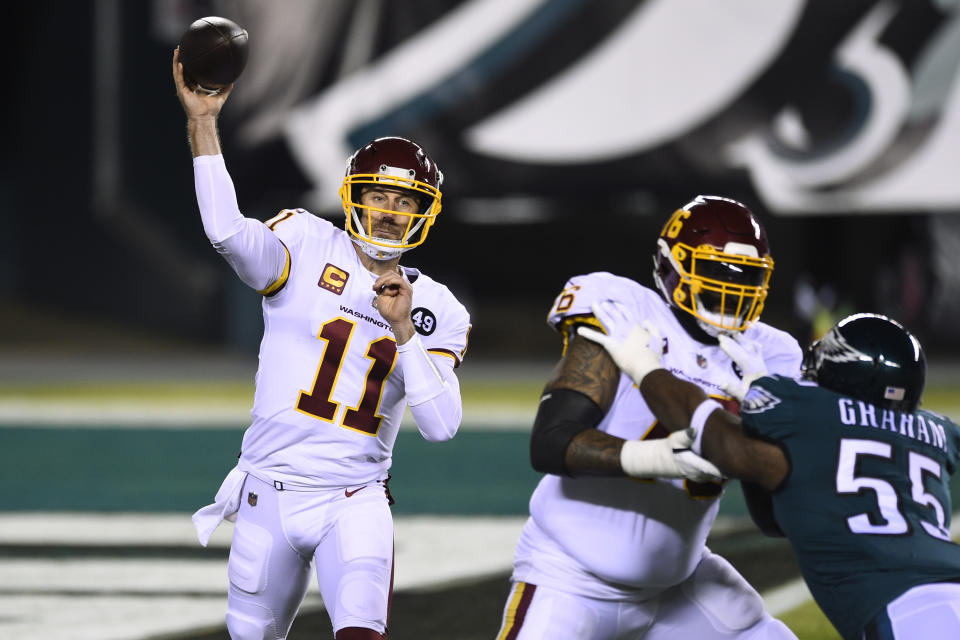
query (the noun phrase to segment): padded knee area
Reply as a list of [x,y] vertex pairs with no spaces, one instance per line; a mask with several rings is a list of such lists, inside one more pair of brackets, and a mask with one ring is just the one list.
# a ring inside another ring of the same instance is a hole
[[255,618],[251,616],[233,611],[228,611],[226,617],[227,627],[232,640],[277,640],[278,636],[272,617]]
[[342,580],[338,597],[338,617],[347,621],[367,621],[372,624],[385,625],[389,594],[381,585],[375,574],[361,571],[354,571]]

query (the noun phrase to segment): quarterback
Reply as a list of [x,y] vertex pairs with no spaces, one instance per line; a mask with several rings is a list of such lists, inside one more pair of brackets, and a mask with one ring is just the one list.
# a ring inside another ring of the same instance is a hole
[[710,474],[711,467],[687,469],[696,479],[659,478],[631,455],[638,443],[668,436],[633,384],[602,347],[577,335],[577,327],[600,326],[591,307],[597,302],[612,299],[661,329],[664,346],[663,365],[680,377],[697,383],[715,397],[732,404],[751,373],[737,368],[728,351],[762,344],[766,369],[790,376],[799,375],[802,353],[794,338],[759,321],[773,266],[765,231],[751,211],[739,202],[717,196],[699,196],[672,214],[658,237],[654,259],[655,292],[627,278],[601,272],[572,277],[556,298],[547,320],[563,339],[563,357],[543,392],[531,436],[531,460],[535,469],[544,473],[530,500],[530,515],[522,531],[514,557],[511,591],[504,609],[499,640],[567,639],[580,640],[711,638],[794,638],[787,628],[765,612],[759,594],[722,558],[704,546],[724,489],[723,479]]
[[458,380],[454,371],[466,351],[471,318],[447,288],[416,269],[398,264],[402,253],[422,243],[440,211],[442,172],[419,145],[399,137],[377,138],[350,156],[340,194],[346,218],[344,230],[302,209],[286,209],[265,223],[243,216],[218,143],[217,118],[231,88],[216,95],[195,94],[184,84],[182,67],[174,53],[172,74],[186,115],[194,168],[196,195],[206,236],[243,282],[261,294],[264,324],[250,425],[245,432],[238,464],[226,477],[213,504],[198,511],[193,518],[203,545],[222,519],[236,520],[227,570],[230,582],[226,623],[232,639],[286,638],[307,587],[313,565],[336,640],[378,640],[386,637],[393,580],[393,526],[387,482],[393,448],[404,411],[408,407],[422,436],[429,441],[447,441],[456,434],[462,413]]

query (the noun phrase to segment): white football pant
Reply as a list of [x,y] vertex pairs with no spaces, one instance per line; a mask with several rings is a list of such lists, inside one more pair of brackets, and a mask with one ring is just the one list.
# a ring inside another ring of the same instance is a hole
[[759,595],[724,558],[705,550],[704,556],[692,574],[683,582],[645,600],[607,600],[582,596],[552,588],[517,582],[513,584],[504,612],[498,640],[647,640],[674,640],[690,638],[701,640],[796,640],[794,634],[781,622],[768,614]]
[[935,583],[914,587],[889,603],[883,613],[876,618],[876,628],[869,630],[863,636],[869,640],[910,640],[914,639],[933,640],[952,640],[960,637],[960,583]]
[[315,561],[320,592],[335,632],[345,627],[365,627],[384,633],[387,624],[388,608],[392,587],[393,551],[393,522],[383,484],[376,482],[363,487],[317,491],[279,490],[249,474],[244,485],[228,563],[229,587],[227,626],[233,640],[275,640],[285,638],[307,589],[311,562]]

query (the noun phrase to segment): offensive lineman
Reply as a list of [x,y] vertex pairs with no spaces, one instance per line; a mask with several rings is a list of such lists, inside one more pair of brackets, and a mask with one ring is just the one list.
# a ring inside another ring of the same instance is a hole
[[[748,388],[739,417],[722,410],[697,387],[670,374],[660,363],[660,341],[605,302],[596,310],[609,336],[581,329],[581,335],[602,343],[638,386],[659,419],[673,432],[667,441],[680,437],[729,476],[756,482],[771,494],[771,503],[764,530],[772,535],[786,535],[794,549],[803,577],[820,607],[845,640],[945,640],[960,637],[960,548],[950,537],[951,499],[949,477],[955,472],[960,454],[960,427],[944,416],[918,409],[925,382],[926,360],[920,343],[899,323],[879,314],[855,314],[844,319],[808,348],[802,380],[763,375]],[[650,449],[645,459],[662,463],[658,453]]]
[[415,269],[398,265],[401,253],[423,242],[440,209],[442,173],[419,146],[403,138],[379,138],[357,150],[350,159],[341,192],[346,219],[346,231],[302,209],[284,210],[266,224],[242,216],[218,143],[217,117],[233,86],[214,96],[195,93],[187,86],[175,51],[172,74],[186,115],[199,208],[207,238],[246,284],[263,295],[264,336],[261,343],[251,426],[245,431],[240,459],[217,493],[216,502],[198,511],[193,518],[203,545],[223,518],[236,520],[228,566],[230,584],[226,620],[232,639],[286,638],[306,590],[314,561],[321,594],[337,640],[378,640],[386,638],[393,574],[393,527],[387,483],[392,451],[404,410],[408,406],[424,439],[443,442],[455,436],[463,412],[455,369],[466,351],[470,320],[467,311],[446,288]]
[[545,473],[530,499],[530,513],[515,551],[512,584],[497,640],[583,640],[711,638],[794,638],[787,628],[764,611],[761,598],[727,561],[704,547],[724,489],[722,483],[661,479],[638,481],[643,475],[630,454],[640,440],[667,436],[643,400],[604,349],[589,340],[576,338],[576,326],[599,326],[590,307],[594,302],[613,298],[661,328],[666,342],[665,365],[681,376],[704,386],[713,395],[730,400],[728,391],[744,384],[725,350],[739,346],[733,337],[743,335],[762,344],[768,369],[786,375],[799,375],[802,352],[793,337],[757,320],[764,303],[773,266],[765,233],[757,218],[741,203],[715,196],[699,196],[669,217],[658,239],[653,271],[659,294],[629,279],[602,272],[572,277],[555,301],[547,320],[563,337],[564,353],[542,396],[531,435],[531,460],[535,469]]

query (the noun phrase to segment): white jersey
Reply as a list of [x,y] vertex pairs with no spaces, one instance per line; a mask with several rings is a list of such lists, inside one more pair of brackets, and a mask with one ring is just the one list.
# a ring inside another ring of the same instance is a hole
[[[568,558],[558,558],[554,572],[542,562],[534,575],[517,562],[514,579],[581,591],[595,598],[629,597],[632,589],[657,589],[676,584],[689,576],[699,562],[709,530],[716,517],[724,487],[716,483],[698,483],[683,479],[571,478],[548,474],[543,477],[530,499],[531,522],[525,528],[518,549],[553,548]],[[717,346],[698,342],[684,330],[660,294],[629,279],[602,272],[570,278],[548,315],[548,322],[566,338],[576,322],[595,322],[590,304],[612,298],[626,305],[640,321],[649,320],[658,327],[666,341],[663,365],[677,376],[699,385],[711,396],[727,398],[720,386],[737,381],[731,358]],[[621,375],[615,400],[597,429],[626,440],[667,436],[628,375]],[[802,353],[797,341],[788,334],[757,321],[744,335],[761,343],[769,372],[794,377],[799,376]],[[592,576],[603,582],[588,584],[571,576]],[[550,584],[552,578],[567,585]]]
[[[289,263],[282,276],[263,291],[264,333],[260,348],[252,421],[244,436],[239,468],[260,477],[289,484],[322,487],[359,485],[386,478],[397,433],[405,408],[404,385],[392,329],[373,305],[375,276],[363,266],[347,233],[325,220],[301,209],[284,211],[267,223],[289,252]],[[453,366],[458,366],[466,350],[470,321],[468,313],[448,289],[417,270],[403,267],[404,276],[413,286],[412,320],[428,353],[448,356]]]

